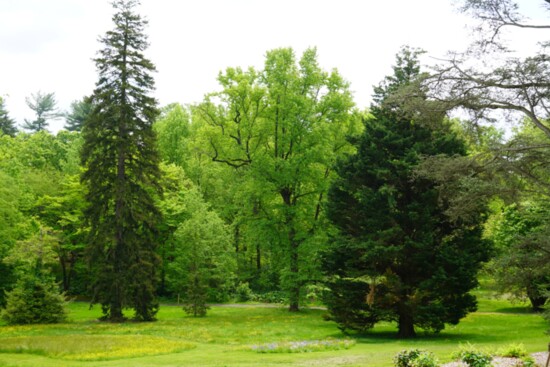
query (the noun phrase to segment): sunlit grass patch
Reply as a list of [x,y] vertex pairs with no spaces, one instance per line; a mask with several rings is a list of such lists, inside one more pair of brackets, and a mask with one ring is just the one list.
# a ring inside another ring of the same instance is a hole
[[114,335],[66,335],[62,336],[40,336],[3,338],[0,347],[0,353],[20,353],[35,354],[68,360],[91,361],[138,357],[181,352],[196,347],[191,343],[167,339],[162,337],[144,336]]
[[251,349],[259,353],[295,353],[312,352],[332,350],[337,350],[348,349],[356,344],[355,340],[347,339],[327,339],[325,340],[310,340],[286,342],[278,342],[252,346]]

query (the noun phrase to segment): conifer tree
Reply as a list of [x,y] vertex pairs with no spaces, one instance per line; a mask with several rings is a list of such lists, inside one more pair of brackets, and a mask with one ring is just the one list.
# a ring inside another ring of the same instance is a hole
[[99,79],[91,99],[92,110],[85,122],[83,130],[84,143],[81,160],[86,168],[82,178],[88,189],[87,195],[88,207],[85,214],[90,227],[90,235],[87,253],[93,279],[93,303],[101,303],[105,319],[112,321],[124,320],[123,308],[134,308],[136,320],[145,321],[154,320],[158,307],[156,297],[157,269],[159,260],[155,252],[157,228],[160,214],[154,203],[154,197],[161,192],[157,181],[159,176],[158,157],[152,124],[158,114],[157,103],[149,94],[154,88],[154,81],[151,74],[156,68],[142,53],[149,46],[144,31],[147,21],[133,11],[140,2],[136,0],[114,0],[113,5],[116,12],[113,17],[114,29],[106,33],[100,40],[104,47],[95,60],[99,75]]
[[23,124],[23,128],[33,132],[37,132],[46,130],[49,124],[49,120],[54,120],[60,118],[63,114],[57,109],[57,102],[55,97],[55,93],[43,93],[39,91],[35,94],[31,94],[31,97],[26,97],[26,103],[30,109],[34,111],[36,116],[33,121],[25,119],[25,123]]
[[[490,247],[482,238],[482,212],[477,212],[472,218],[454,221],[445,213],[448,205],[440,196],[436,182],[415,174],[415,168],[420,164],[422,157],[440,155],[450,156],[466,154],[465,144],[451,130],[441,112],[437,124],[420,109],[409,110],[402,108],[397,97],[406,88],[413,88],[420,75],[416,51],[405,49],[398,57],[394,73],[375,89],[375,104],[371,110],[372,116],[366,120],[364,134],[356,141],[357,153],[340,162],[336,168],[339,178],[334,181],[328,194],[327,215],[340,233],[324,256],[324,269],[330,275],[329,292],[325,300],[332,318],[344,329],[364,330],[383,320],[398,322],[398,336],[403,338],[416,336],[415,326],[438,333],[446,323],[455,324],[468,313],[476,309],[476,298],[468,292],[477,285],[477,274],[482,262],[488,259]],[[406,94],[422,100],[423,89],[408,90]],[[431,102],[424,100],[426,106]]]
[[85,97],[79,101],[73,101],[71,104],[71,110],[66,116],[66,123],[64,128],[69,131],[81,131],[84,122],[90,113],[92,108],[91,101],[89,97]]
[[5,107],[4,101],[1,96],[0,99],[0,132],[7,135],[14,136],[17,132],[17,128],[15,127],[15,123],[13,119],[11,119],[8,115],[8,113]]

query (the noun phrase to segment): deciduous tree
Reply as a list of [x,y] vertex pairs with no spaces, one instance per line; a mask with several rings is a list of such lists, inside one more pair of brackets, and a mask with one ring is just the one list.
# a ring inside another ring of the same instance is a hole
[[263,222],[262,232],[257,231],[257,243],[264,243],[277,249],[284,270],[281,275],[283,287],[288,291],[291,311],[298,311],[302,286],[313,278],[318,264],[314,259],[323,242],[316,236],[322,227],[322,205],[331,175],[331,168],[337,156],[349,146],[344,136],[355,129],[350,113],[353,105],[348,83],[335,71],[327,73],[318,66],[316,49],[307,49],[297,61],[293,49],[278,49],[267,52],[264,70],[229,68],[218,77],[223,91],[208,96],[203,103],[196,107],[195,112],[204,125],[202,132],[204,145],[209,148],[209,153],[213,160],[243,171],[245,178],[240,189],[247,192],[246,211]]

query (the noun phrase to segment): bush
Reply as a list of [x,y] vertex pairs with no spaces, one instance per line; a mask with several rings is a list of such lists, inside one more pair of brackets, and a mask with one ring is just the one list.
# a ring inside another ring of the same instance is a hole
[[394,363],[396,367],[438,367],[438,362],[434,355],[426,351],[415,349],[411,350],[404,350],[398,353],[394,358]]
[[250,288],[248,282],[240,282],[236,288],[235,293],[236,298],[237,302],[245,302],[253,300],[255,296],[253,292]]
[[34,324],[59,323],[66,319],[65,301],[63,295],[59,293],[58,288],[53,279],[45,276],[41,277],[34,275],[32,276],[25,276],[18,280],[14,288],[6,294],[6,306],[1,314],[1,318],[9,324]]
[[504,348],[498,351],[498,354],[502,356],[502,357],[517,358],[522,358],[527,356],[527,352],[523,344],[519,343],[521,344],[511,344]]
[[283,304],[288,302],[288,298],[285,292],[281,291],[270,291],[272,292],[268,292],[256,295],[256,301],[266,303],[278,303]]
[[461,346],[459,351],[453,355],[457,358],[471,367],[486,367],[490,366],[492,360],[492,356],[488,353],[480,350],[476,348],[470,344],[465,345],[467,346]]
[[416,357],[418,358],[413,359],[411,362],[411,367],[436,367],[438,366],[438,362],[434,355],[431,353],[423,352]]
[[536,365],[536,363],[533,357],[529,356],[526,356],[521,358],[522,364],[523,367],[535,367]]

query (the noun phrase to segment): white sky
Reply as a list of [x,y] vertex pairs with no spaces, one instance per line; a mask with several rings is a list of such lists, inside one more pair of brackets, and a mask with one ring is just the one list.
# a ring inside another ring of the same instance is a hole
[[[468,43],[465,18],[454,10],[451,0],[389,0],[385,1],[347,0],[143,0],[138,12],[150,21],[147,31],[151,45],[146,54],[157,67],[155,96],[162,106],[174,102],[186,104],[200,102],[204,95],[217,89],[216,76],[228,66],[262,67],[266,51],[280,47],[293,47],[299,56],[306,47],[317,46],[320,65],[327,70],[335,68],[351,83],[357,105],[362,108],[369,105],[372,87],[389,74],[396,54],[402,45],[424,48],[432,57],[443,57],[448,50],[463,50]],[[67,111],[71,102],[91,93],[98,75],[92,59],[101,46],[97,39],[112,27],[111,18],[113,10],[108,0],[0,0],[0,95],[4,97],[9,114],[21,125],[24,118],[33,119],[33,112],[25,105],[25,97],[40,90],[45,93],[55,92],[59,107]],[[61,120],[50,124],[50,130],[57,131],[65,122]],[[542,3],[542,0],[522,0],[531,3]]]

